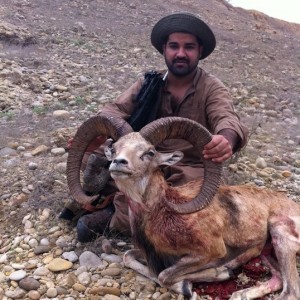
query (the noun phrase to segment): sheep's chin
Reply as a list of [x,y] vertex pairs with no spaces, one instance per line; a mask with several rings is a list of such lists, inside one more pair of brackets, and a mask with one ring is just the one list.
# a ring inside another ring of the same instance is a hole
[[122,179],[130,177],[133,174],[129,173],[120,171],[111,171],[110,174],[111,172],[111,176],[114,180],[117,179]]

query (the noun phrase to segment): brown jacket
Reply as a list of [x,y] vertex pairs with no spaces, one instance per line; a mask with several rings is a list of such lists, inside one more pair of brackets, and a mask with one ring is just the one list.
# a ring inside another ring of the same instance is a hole
[[[234,111],[233,103],[231,98],[227,89],[220,80],[198,67],[194,80],[193,85],[187,92],[185,96],[180,102],[174,100],[172,96],[168,91],[167,85],[161,92],[161,106],[156,118],[171,116],[185,117],[196,121],[203,125],[213,134],[217,134],[223,129],[232,129],[237,133],[241,141],[237,150],[241,148],[245,145],[248,132],[247,128],[242,125],[238,116]],[[112,114],[117,115],[126,120],[130,117],[135,108],[135,104],[134,100],[142,84],[142,78],[136,82],[128,89],[117,98],[115,102],[106,105],[99,114]],[[180,164],[186,165],[187,164],[202,167],[202,162],[199,154],[194,151],[192,145],[185,141],[181,140],[168,140],[158,146],[157,150],[164,152],[170,152],[176,150],[184,151],[184,157]]]

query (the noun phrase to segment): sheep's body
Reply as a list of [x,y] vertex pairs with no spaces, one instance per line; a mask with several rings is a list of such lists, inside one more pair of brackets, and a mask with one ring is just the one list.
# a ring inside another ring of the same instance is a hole
[[[113,146],[115,150],[108,156],[112,161],[110,168],[111,174],[120,190],[129,197],[129,213],[133,238],[138,249],[128,251],[124,257],[124,261],[127,266],[154,280],[161,285],[189,296],[191,300],[196,297],[191,288],[191,282],[210,281],[215,281],[228,279],[234,269],[260,254],[268,240],[272,241],[278,262],[274,265],[270,260],[264,259],[272,271],[272,278],[258,286],[234,293],[230,300],[255,299],[275,291],[283,289],[277,300],[293,300],[300,299],[299,277],[296,266],[296,255],[300,250],[300,206],[286,197],[283,193],[246,186],[221,186],[218,192],[208,206],[191,214],[180,214],[175,212],[168,206],[168,202],[179,203],[193,199],[201,187],[201,182],[193,182],[183,186],[174,188],[168,186],[157,166],[163,164],[172,164],[180,159],[178,152],[171,154],[156,153],[153,147],[135,132],[119,139]],[[146,259],[147,265],[140,262],[142,258]]]

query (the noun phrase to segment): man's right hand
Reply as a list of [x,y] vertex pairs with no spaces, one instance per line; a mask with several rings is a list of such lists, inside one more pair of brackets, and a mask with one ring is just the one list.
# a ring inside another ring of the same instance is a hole
[[[107,136],[103,135],[100,135],[91,141],[86,150],[86,152],[93,152],[97,149],[107,140]],[[67,146],[68,151],[72,146],[74,138],[68,139]]]

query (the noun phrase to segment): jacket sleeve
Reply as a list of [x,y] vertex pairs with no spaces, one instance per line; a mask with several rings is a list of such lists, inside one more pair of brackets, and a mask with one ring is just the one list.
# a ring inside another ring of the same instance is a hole
[[228,129],[233,130],[237,135],[238,139],[238,143],[235,148],[235,151],[237,151],[244,147],[247,141],[248,134],[248,130],[241,122],[239,116],[235,112],[233,102],[228,90],[220,80],[213,76],[211,76],[211,83],[208,88],[206,102],[206,112],[209,124],[214,135],[215,134],[221,134],[221,131]]
[[131,115],[134,110],[135,106],[136,105],[134,100],[135,100],[138,93],[141,87],[142,83],[142,79],[138,79],[135,83],[120,95],[114,102],[106,104],[101,111],[97,112],[101,115],[103,114],[108,115],[106,114],[117,116],[125,120],[127,120]]

